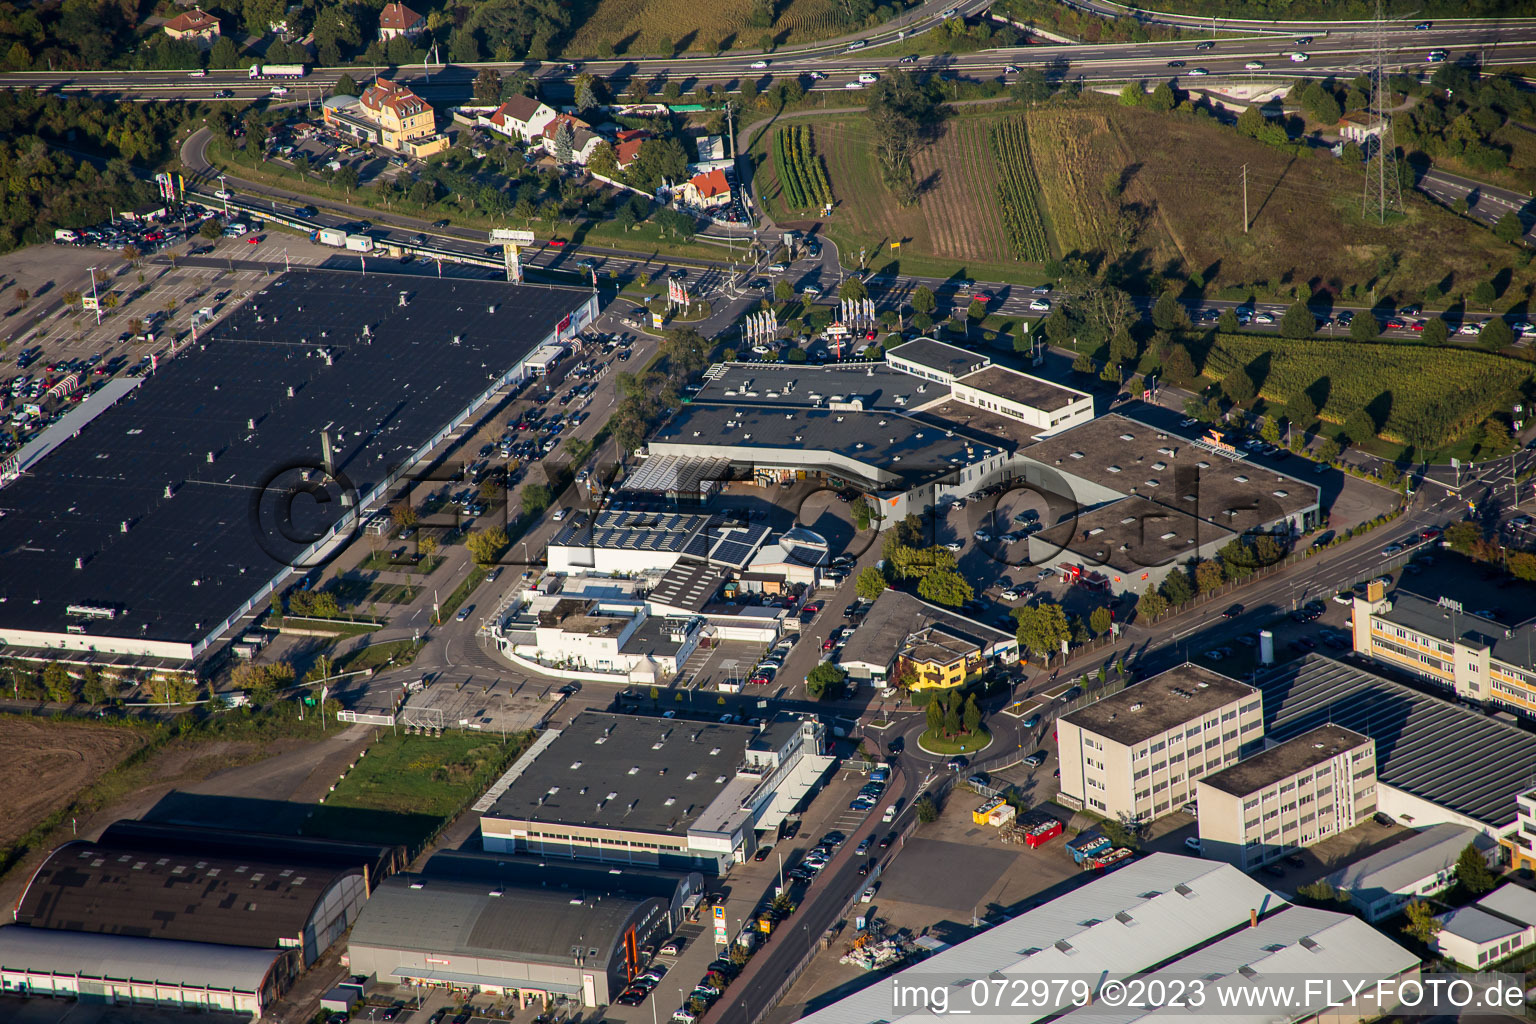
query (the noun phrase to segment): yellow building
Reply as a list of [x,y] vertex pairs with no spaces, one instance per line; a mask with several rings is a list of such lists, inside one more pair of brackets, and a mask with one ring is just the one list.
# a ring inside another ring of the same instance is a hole
[[929,626],[909,636],[897,657],[897,678],[907,678],[909,688],[915,690],[958,687],[985,667],[981,648],[975,643],[939,626]]
[[436,133],[435,115],[430,105],[405,86],[380,78],[368,87],[359,99],[337,96],[328,98],[322,108],[324,120],[364,141],[421,159],[446,149],[449,141]]
[[1526,717],[1536,717],[1536,621],[1500,623],[1490,611],[1465,610],[1459,602],[1443,598],[1437,602],[1400,589],[1388,595],[1374,584],[1366,597],[1354,600],[1353,641],[1354,650],[1455,692],[1458,697]]

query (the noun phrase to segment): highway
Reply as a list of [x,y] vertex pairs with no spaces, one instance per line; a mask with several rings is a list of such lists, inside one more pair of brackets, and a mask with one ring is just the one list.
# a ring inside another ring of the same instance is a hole
[[[484,68],[531,74],[546,86],[560,85],[580,73],[606,79],[615,93],[636,78],[655,83],[677,81],[687,90],[705,82],[735,89],[748,77],[762,88],[790,78],[815,91],[851,90],[861,72],[887,72],[898,67],[897,34],[927,32],[940,22],[941,3],[930,2],[905,17],[909,20],[876,28],[861,36],[778,50],[769,54],[738,52],[558,62],[498,62],[384,68],[316,67],[303,79],[251,79],[246,69],[212,70],[195,78],[185,71],[0,72],[0,87],[88,93],[142,101],[170,99],[211,100],[226,92],[241,102],[264,98],[275,84],[289,88],[288,103],[321,99],[344,73],[362,80],[378,70],[406,83],[425,98],[440,105],[470,101],[474,77]],[[1232,77],[1247,82],[1361,74],[1370,67],[1374,28],[1369,24],[1300,24],[1277,38],[1273,29],[1240,36],[1220,35],[1206,51],[1197,40],[1146,43],[1018,46],[966,53],[923,56],[905,66],[976,80],[1013,78],[1008,69],[1041,68],[1052,78],[1090,83],[1162,77],[1176,71],[1185,88]],[[1444,21],[1418,32],[1406,24],[1387,32],[1387,64],[1392,70],[1428,71],[1430,51],[1447,50],[1449,61],[1492,67],[1536,61],[1536,18],[1498,21]],[[964,12],[986,6],[979,0],[957,5]],[[861,40],[868,45],[850,51],[848,40]],[[1295,51],[1307,54],[1304,63],[1289,59]],[[1167,67],[1175,59],[1186,63],[1181,69]],[[1205,79],[1193,74],[1198,68],[1210,72]],[[1234,23],[1223,21],[1223,31],[1230,32]],[[1256,60],[1263,68],[1245,67]]]

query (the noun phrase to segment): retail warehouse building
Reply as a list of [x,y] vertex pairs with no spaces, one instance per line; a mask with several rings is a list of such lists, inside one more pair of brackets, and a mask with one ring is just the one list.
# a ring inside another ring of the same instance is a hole
[[[122,655],[187,666],[296,571],[314,565],[355,535],[360,513],[382,504],[390,487],[427,453],[525,374],[524,357],[541,345],[568,339],[595,315],[595,299],[588,291],[313,270],[278,276],[211,330],[131,389],[105,389],[90,398],[89,423],[59,424],[36,442],[53,448],[0,488],[0,543],[10,580],[27,580],[27,598],[0,604],[0,639],[14,656],[93,658]],[[328,500],[291,499],[318,486]]]
[[756,832],[775,828],[815,786],[834,760],[825,750],[824,727],[815,719],[778,716],[760,727],[583,711],[565,728],[524,755],[495,787],[481,814],[481,837],[485,850],[719,873],[751,856],[756,848]]

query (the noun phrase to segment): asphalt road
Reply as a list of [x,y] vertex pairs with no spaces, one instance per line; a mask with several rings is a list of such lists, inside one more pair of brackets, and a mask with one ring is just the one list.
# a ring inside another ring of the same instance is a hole
[[[1034,45],[922,57],[911,66],[976,79],[1004,76],[1007,68],[1040,67],[1054,77],[1091,82],[1164,75],[1169,60],[1182,60],[1185,86],[1203,81],[1189,73],[1201,66],[1214,78],[1233,76],[1255,81],[1363,73],[1371,64],[1374,28],[1368,23],[1293,23],[1279,40],[1274,29],[1224,20],[1222,31],[1249,31],[1254,34],[1220,39],[1210,51],[1196,51],[1194,41],[1112,44]],[[681,82],[687,89],[700,82],[728,82],[733,90],[748,76],[763,86],[794,77],[816,91],[842,90],[857,86],[860,72],[885,72],[897,66],[897,56],[879,53],[882,46],[936,27],[951,5],[967,15],[985,8],[985,0],[952,4],[931,0],[902,18],[859,34],[767,53],[734,52],[716,55],[655,56],[572,62],[497,62],[392,68],[394,76],[434,103],[464,102],[470,97],[475,76],[488,66],[504,74],[525,70],[547,85],[558,85],[583,72],[606,78],[620,90],[632,79]],[[215,70],[194,78],[184,71],[14,72],[0,74],[0,86],[108,95],[128,100],[211,99],[226,89],[238,100],[263,98],[275,84],[289,88],[288,102],[320,99],[342,74],[367,74],[356,67],[318,67],[301,79],[251,79],[248,70]],[[1449,51],[1449,61],[1491,66],[1526,63],[1536,59],[1536,19],[1440,21],[1424,32],[1395,26],[1385,34],[1389,69],[1426,70],[1426,55],[1437,48]],[[1300,49],[1308,55],[1305,63],[1293,63],[1287,55]],[[1292,37],[1310,36],[1312,41],[1299,48]],[[1251,61],[1262,61],[1263,68],[1246,68]]]

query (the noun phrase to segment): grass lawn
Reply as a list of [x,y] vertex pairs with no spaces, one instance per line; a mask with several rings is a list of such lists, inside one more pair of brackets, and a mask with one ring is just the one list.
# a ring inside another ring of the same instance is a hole
[[770,8],[774,13],[772,24],[754,28],[752,24],[754,9],[753,0],[722,0],[705,6],[685,0],[598,0],[565,49],[570,55],[654,55],[687,50],[709,52],[759,47],[762,35],[770,35],[774,45],[810,41],[855,31],[859,26],[849,20],[843,5],[834,0],[781,0]]
[[338,638],[343,638],[363,635],[378,630],[384,624],[373,622],[355,622],[343,620],[333,620],[290,616],[286,616],[272,623],[280,629],[285,624],[293,628],[328,633]]
[[921,734],[918,741],[921,748],[931,753],[947,755],[972,754],[986,748],[992,741],[991,734],[982,727],[977,733],[953,739],[940,738],[933,730],[928,730]]
[[420,648],[410,640],[403,639],[366,646],[341,657],[335,662],[334,669],[336,673],[356,671],[383,666],[392,662],[397,667],[409,665]]
[[401,843],[413,851],[481,792],[527,744],[529,737],[523,733],[504,740],[495,734],[450,730],[438,737],[381,733],[314,816],[306,831]]
[[358,566],[358,571],[373,572],[388,571],[430,574],[441,561],[441,556],[434,556],[424,560],[419,560],[411,547],[405,557],[396,558],[390,551],[377,551],[369,554]]

